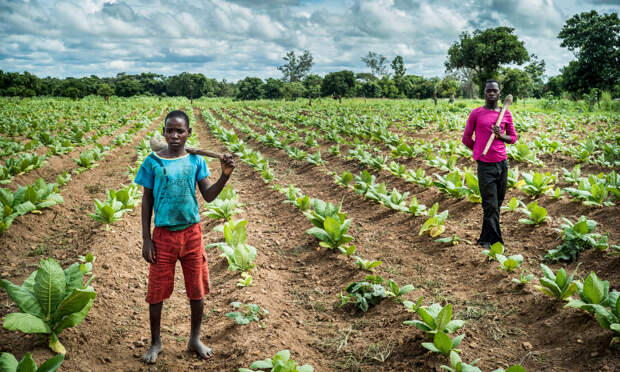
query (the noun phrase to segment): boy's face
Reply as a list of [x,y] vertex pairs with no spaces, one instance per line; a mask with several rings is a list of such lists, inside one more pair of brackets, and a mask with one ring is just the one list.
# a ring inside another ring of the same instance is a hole
[[485,100],[488,102],[494,102],[498,100],[499,98],[500,92],[499,85],[494,82],[490,82],[492,83],[488,83],[485,85],[484,94]]
[[191,129],[188,129],[186,122],[182,118],[174,117],[168,120],[165,125],[163,129],[163,135],[170,149],[176,151],[183,149],[188,138],[191,133]]

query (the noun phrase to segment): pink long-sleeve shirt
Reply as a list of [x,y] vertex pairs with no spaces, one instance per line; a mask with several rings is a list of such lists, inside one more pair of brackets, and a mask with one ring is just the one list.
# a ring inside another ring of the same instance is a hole
[[[473,159],[485,162],[498,162],[507,159],[505,143],[496,137],[492,143],[486,155],[482,157],[482,153],[490,137],[493,132],[492,128],[495,124],[499,115],[499,111],[489,110],[483,106],[475,109],[470,113],[462,138],[462,143],[469,148],[473,150]],[[517,136],[515,131],[511,114],[507,109],[500,124],[501,132],[510,136],[512,144],[516,142]],[[475,139],[472,137],[475,133]]]

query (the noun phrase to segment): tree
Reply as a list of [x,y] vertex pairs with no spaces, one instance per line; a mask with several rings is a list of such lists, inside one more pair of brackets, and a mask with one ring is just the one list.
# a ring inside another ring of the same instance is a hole
[[264,85],[263,81],[259,78],[255,77],[248,77],[238,82],[238,92],[235,99],[242,100],[256,100],[262,98],[264,91]]
[[381,75],[382,76],[387,74],[387,60],[384,56],[374,52],[369,51],[367,56],[361,58],[362,61],[371,69],[371,73],[375,76]]
[[448,50],[448,58],[445,64],[447,71],[451,71],[465,67],[473,69],[476,74],[475,81],[479,88],[481,96],[483,94],[484,84],[486,80],[498,77],[499,68],[505,64],[515,64],[520,65],[529,60],[529,56],[527,51],[524,46],[523,42],[518,40],[517,36],[512,33],[515,29],[508,27],[497,27],[484,30],[475,30],[471,36],[468,32],[461,33],[459,41],[454,43]]
[[118,74],[116,83],[115,84],[115,95],[122,97],[130,97],[138,94],[142,91],[142,87],[139,81],[130,76],[123,74]]
[[296,81],[298,82],[284,83],[280,89],[280,93],[283,98],[288,101],[295,100],[299,98],[304,96],[306,92],[305,88],[302,82]]
[[184,72],[179,75],[176,75],[169,78],[167,88],[167,92],[169,96],[183,96],[189,99],[192,103],[194,98],[199,98],[206,95],[214,95],[215,90],[210,79],[208,79],[203,75],[199,73],[195,74]]
[[460,85],[459,81],[455,76],[451,75],[446,75],[441,81],[438,85],[438,94],[443,97],[450,97],[450,103],[454,102],[455,96]]
[[394,81],[387,76],[384,76],[383,78],[378,81],[379,85],[381,88],[381,92],[382,90],[383,97],[390,98],[397,98],[399,93],[398,87],[396,85]]
[[308,50],[305,50],[303,54],[297,58],[294,51],[288,52],[286,56],[282,58],[288,63],[277,67],[283,74],[283,80],[289,82],[294,82],[301,81],[306,74],[310,71],[313,64],[313,58],[311,54]]
[[314,74],[309,74],[304,78],[303,82],[306,92],[306,98],[316,98],[320,97],[321,93],[321,87],[323,79],[321,76]]
[[109,105],[109,97],[114,94],[114,91],[110,85],[105,83],[101,83],[103,84],[100,84],[98,90],[97,89],[97,94],[103,97]]
[[475,71],[470,68],[461,68],[457,70],[456,76],[460,83],[459,90],[459,94],[464,97],[469,99],[473,98],[477,98],[478,88],[474,80],[475,78]]
[[321,88],[321,96],[330,96],[334,94],[342,96],[351,96],[351,94],[355,85],[355,75],[352,71],[346,70],[335,72],[327,74],[323,80]]
[[378,83],[373,81],[368,81],[361,85],[359,89],[358,95],[360,95],[367,98],[378,98],[382,96],[382,90]]
[[392,62],[391,65],[392,69],[394,72],[394,80],[400,80],[404,75],[405,77],[406,70],[404,66],[404,62],[402,56],[396,56]]
[[544,87],[544,90],[545,94],[550,94],[556,97],[561,97],[562,93],[563,82],[562,81],[562,75],[558,75],[550,78],[548,80]]
[[281,88],[286,83],[281,80],[272,78],[268,78],[264,86],[263,93],[264,98],[269,99],[278,99],[282,98]]
[[533,89],[533,82],[528,73],[520,69],[514,68],[503,68],[501,72],[500,79],[502,95],[505,97],[509,94],[513,94],[513,101],[516,102],[520,98],[525,98],[531,96]]
[[545,71],[545,61],[541,59],[539,60],[535,54],[530,55],[530,63],[523,68],[528,74],[533,83],[532,95],[537,98],[541,98],[543,92],[544,86],[543,80]]
[[567,48],[575,54],[577,61],[573,61],[564,69],[563,80],[566,89],[580,94],[587,93],[592,87],[604,90],[611,90],[620,83],[620,72],[618,66],[620,66],[620,20],[617,13],[599,15],[595,10],[585,12],[575,15],[566,21],[558,36],[562,41],[561,46]]

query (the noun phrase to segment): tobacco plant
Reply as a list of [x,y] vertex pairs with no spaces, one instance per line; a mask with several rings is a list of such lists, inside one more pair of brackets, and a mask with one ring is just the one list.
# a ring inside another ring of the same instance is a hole
[[0,356],[0,370],[4,372],[55,372],[60,366],[63,363],[65,355],[63,354],[59,354],[47,360],[37,368],[36,363],[29,352],[26,353],[19,363],[14,355],[4,351]]
[[373,272],[375,267],[377,267],[382,264],[382,261],[368,260],[362,258],[358,256],[354,256],[352,257],[356,259],[356,265],[362,270]]
[[428,232],[431,237],[436,237],[442,234],[445,230],[444,223],[448,216],[448,209],[438,214],[438,210],[439,206],[437,202],[429,209],[428,214],[429,218],[425,221],[421,228],[419,232],[419,236],[423,235],[424,233]]
[[257,253],[256,248],[247,244],[246,243],[247,234],[246,231],[247,220],[231,220],[223,225],[223,230],[225,242],[221,242],[209,244],[206,248],[216,246],[222,251],[221,257],[225,257],[228,262],[228,269],[232,271],[248,271],[255,267],[254,260]]
[[543,194],[549,190],[553,188],[557,178],[557,175],[553,175],[549,172],[544,173],[544,174],[537,172],[532,173],[522,173],[523,179],[525,183],[520,189],[534,198],[538,196]]
[[341,245],[344,249],[344,244],[349,242],[353,239],[352,236],[346,234],[349,228],[352,219],[347,219],[343,216],[339,216],[335,218],[327,215],[323,222],[323,226],[321,227],[314,226],[306,231],[309,234],[314,236],[320,240],[319,245],[326,248],[331,249],[335,252],[340,249]]
[[345,289],[346,294],[340,293],[341,303],[339,307],[341,307],[349,303],[353,303],[356,308],[365,312],[367,312],[369,308],[376,305],[388,296],[383,283],[384,281],[382,277],[378,276],[366,276],[366,280],[364,281],[350,283]]
[[230,220],[234,215],[243,212],[240,208],[244,205],[239,202],[237,192],[231,188],[233,187],[229,185],[224,187],[216,199],[209,203],[205,203],[204,206],[207,210],[201,214],[213,219],[221,219]]
[[251,303],[245,304],[238,302],[232,302],[230,305],[234,308],[240,310],[238,311],[229,312],[224,315],[230,319],[234,320],[237,324],[241,325],[245,325],[251,322],[260,322],[265,316],[269,314],[267,310],[258,305]]
[[[396,302],[401,303],[405,300],[401,297],[415,289],[411,284],[400,287],[396,282],[389,278],[387,289],[388,289],[386,293],[388,297],[392,297]],[[421,303],[421,297],[420,300]]]
[[419,204],[419,203],[416,196],[413,196],[410,201],[410,203],[407,212],[412,214],[415,216],[426,215],[427,213],[427,209],[425,205],[423,204]]
[[404,321],[403,324],[408,325],[413,325],[426,333],[427,337],[431,337],[438,332],[453,333],[465,324],[464,320],[452,319],[452,305],[448,304],[442,307],[439,303],[435,303],[429,306],[422,306],[418,308],[416,312],[422,321],[416,320]]
[[239,368],[239,372],[260,372],[254,370],[268,370],[272,372],[314,372],[314,368],[310,365],[305,365],[299,366],[294,360],[290,359],[290,354],[289,350],[283,350],[275,354],[274,358],[269,358],[252,363],[249,368]]
[[509,257],[499,254],[496,257],[498,262],[500,263],[499,268],[510,273],[514,271],[515,269],[519,267],[523,260],[523,258],[520,254],[508,256]]
[[464,334],[457,336],[452,340],[446,333],[440,331],[435,334],[433,338],[433,342],[423,342],[422,346],[430,351],[440,353],[447,356],[452,352],[460,352],[460,349],[455,349],[460,343],[465,336]]
[[537,201],[532,201],[534,202],[529,203],[526,208],[521,208],[521,211],[525,214],[527,218],[518,219],[521,224],[522,223],[532,225],[538,225],[544,222],[548,219],[547,210],[543,207],[538,205]]
[[608,236],[593,232],[597,225],[596,221],[587,219],[587,216],[581,216],[578,221],[574,224],[568,219],[563,217],[565,223],[561,225],[561,229],[554,229],[562,233],[561,237],[564,242],[557,247],[549,250],[543,259],[550,262],[564,261],[571,262],[577,259],[580,253],[587,249],[594,248],[600,250],[606,250],[608,247]]
[[575,274],[580,265],[579,263],[569,277],[566,271],[564,268],[559,269],[556,274],[547,266],[541,263],[540,265],[544,276],[545,277],[539,278],[540,286],[536,286],[534,287],[549,296],[559,300],[564,300],[568,298],[578,291],[578,282],[572,280]]
[[609,190],[605,178],[601,179],[591,174],[587,179],[583,178],[580,180],[577,188],[565,188],[564,190],[574,197],[583,201],[584,205],[601,207],[604,206],[611,206],[616,205],[612,202],[607,200],[609,195]]
[[[75,263],[63,270],[61,266],[52,258],[41,260],[39,268],[28,277],[20,287],[4,279],[0,282],[10,297],[18,306],[22,312],[8,314],[4,319],[4,328],[11,330],[18,330],[25,333],[38,333],[48,335],[49,347],[54,351],[61,354],[66,354],[66,350],[57,337],[63,330],[77,325],[84,320],[94,301],[96,293],[90,283],[95,278],[94,274],[84,283],[84,276],[91,274],[85,264]],[[85,258],[91,265],[95,258],[90,254]]]

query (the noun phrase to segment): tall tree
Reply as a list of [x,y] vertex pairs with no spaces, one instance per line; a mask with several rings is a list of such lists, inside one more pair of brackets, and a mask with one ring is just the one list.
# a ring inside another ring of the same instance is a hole
[[310,71],[313,64],[313,58],[309,50],[305,50],[301,56],[297,57],[294,51],[289,51],[283,59],[287,62],[283,65],[276,68],[283,73],[283,80],[289,82],[294,82],[301,81],[306,74]]
[[515,103],[520,98],[524,98],[528,97],[532,94],[534,86],[532,79],[530,77],[529,73],[523,70],[515,68],[502,68],[500,76],[501,87],[502,95],[505,96],[509,94],[513,95],[513,99]]
[[322,82],[321,91],[321,96],[330,96],[334,94],[342,96],[350,96],[352,92],[355,85],[355,75],[352,71],[346,70],[335,72],[327,74],[324,78]]
[[388,71],[387,70],[387,61],[386,57],[375,52],[369,51],[367,55],[360,59],[371,69],[371,73],[376,76],[382,76],[387,75]]
[[246,77],[246,78],[238,82],[238,92],[235,99],[242,100],[256,100],[262,98],[264,93],[264,82],[260,78],[254,77]]
[[476,74],[475,81],[479,88],[481,96],[484,88],[484,82],[489,79],[498,77],[500,67],[505,64],[515,64],[520,65],[529,60],[529,56],[522,41],[518,40],[517,36],[513,34],[514,29],[509,27],[497,27],[484,30],[475,30],[471,35],[467,32],[463,32],[460,36],[460,40],[452,45],[448,51],[448,58],[445,64],[447,71],[451,71],[465,67],[473,69]]
[[99,85],[97,92],[97,94],[103,97],[109,105],[109,100],[110,96],[114,94],[114,90],[110,85],[106,83],[103,83]]
[[567,48],[575,54],[577,61],[571,62],[563,71],[563,80],[566,89],[578,93],[587,93],[592,87],[604,90],[610,90],[620,83],[620,30],[620,22],[617,13],[599,15],[595,10],[585,12],[575,15],[566,21],[558,36],[562,41],[561,46]]
[[394,80],[396,81],[400,80],[404,75],[405,77],[406,70],[402,56],[398,55],[394,59],[391,64],[392,69],[394,73]]
[[534,53],[530,57],[530,63],[524,67],[525,72],[527,72],[532,82],[532,95],[537,98],[541,97],[544,89],[544,85],[543,81],[545,70],[545,62],[543,59],[539,59]]

